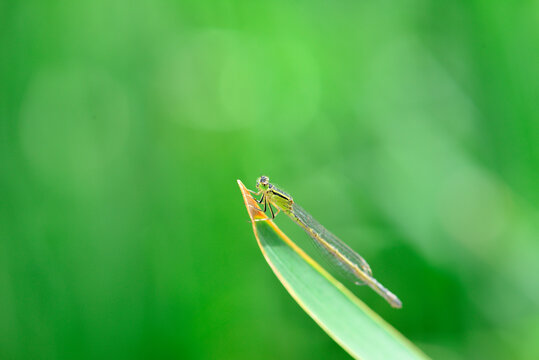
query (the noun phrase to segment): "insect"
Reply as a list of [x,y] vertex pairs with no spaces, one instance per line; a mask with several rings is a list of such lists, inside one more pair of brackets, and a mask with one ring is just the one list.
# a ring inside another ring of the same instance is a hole
[[[304,229],[322,252],[323,256],[327,257],[332,262],[339,266],[345,273],[351,276],[356,284],[366,284],[387,301],[392,306],[396,308],[402,308],[402,302],[391,292],[373,277],[371,268],[367,262],[350,247],[326,229],[301,207],[295,203],[292,197],[269,182],[268,176],[262,176],[257,179],[256,184],[257,192],[248,190],[255,195],[261,195],[260,199],[255,201],[264,206],[264,213],[269,209],[272,220],[282,211],[297,224]],[[277,208],[276,212],[273,207]]]

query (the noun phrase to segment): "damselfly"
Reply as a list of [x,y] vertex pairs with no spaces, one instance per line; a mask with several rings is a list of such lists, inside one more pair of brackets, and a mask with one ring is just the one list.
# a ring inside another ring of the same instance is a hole
[[[302,208],[295,203],[292,197],[269,182],[268,176],[261,176],[256,183],[257,192],[248,190],[256,195],[262,195],[257,202],[264,206],[264,213],[269,208],[272,220],[281,211],[288,215],[292,220],[305,230],[315,243],[332,262],[336,264],[348,274],[352,275],[353,279],[356,284],[361,284],[365,283],[381,296],[389,302],[391,306],[398,308],[402,307],[402,303],[397,297],[374,278],[370,267],[366,261],[346,244],[339,239],[327,230]],[[277,211],[273,209],[272,205],[276,207]]]

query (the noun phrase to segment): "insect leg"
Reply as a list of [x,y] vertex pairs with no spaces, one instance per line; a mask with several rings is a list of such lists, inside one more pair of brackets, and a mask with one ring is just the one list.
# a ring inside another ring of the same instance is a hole
[[275,217],[274,211],[271,205],[271,202],[269,205],[270,211],[272,215],[272,219],[276,218]]

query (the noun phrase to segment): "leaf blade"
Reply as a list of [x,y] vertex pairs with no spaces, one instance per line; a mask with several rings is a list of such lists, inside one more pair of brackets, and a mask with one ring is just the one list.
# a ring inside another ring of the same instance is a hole
[[240,180],[237,181],[242,193],[247,210],[251,219],[255,236],[263,255],[275,274],[293,298],[312,319],[334,340],[353,357],[367,360],[374,359],[424,359],[428,358],[420,350],[366,305],[311,258],[279,229],[260,209]]

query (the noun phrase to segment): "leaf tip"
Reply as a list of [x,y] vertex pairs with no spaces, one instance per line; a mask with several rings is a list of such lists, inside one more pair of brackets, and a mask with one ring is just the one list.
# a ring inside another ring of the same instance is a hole
[[245,205],[249,214],[251,221],[255,221],[257,219],[266,219],[267,217],[265,213],[259,208],[258,204],[250,194],[249,191],[242,182],[242,181],[238,179],[237,182],[239,186],[243,196]]

